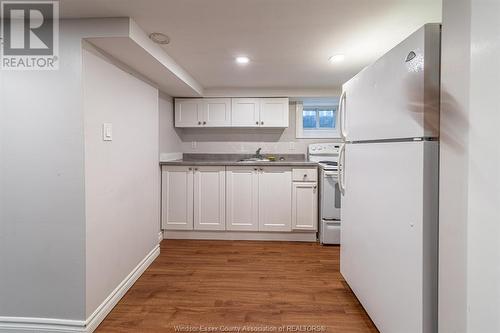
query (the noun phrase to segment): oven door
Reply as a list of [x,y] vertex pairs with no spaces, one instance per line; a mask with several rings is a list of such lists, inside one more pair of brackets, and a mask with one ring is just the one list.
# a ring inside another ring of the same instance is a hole
[[322,183],[321,184],[321,204],[320,202],[321,210],[321,220],[340,220],[340,207],[341,195],[339,186],[338,181],[338,175],[336,171],[322,170],[321,179]]

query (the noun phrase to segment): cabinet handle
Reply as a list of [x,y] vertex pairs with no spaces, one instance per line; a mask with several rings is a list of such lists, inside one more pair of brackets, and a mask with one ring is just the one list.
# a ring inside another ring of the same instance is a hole
[[307,174],[303,174],[305,175],[302,177],[306,178],[307,176]]
[[189,171],[193,170],[191,169],[193,168],[188,168]]
[[206,125],[206,121],[203,121],[203,125]]
[[256,122],[257,126],[259,123],[257,120]]
[[259,168],[254,168],[254,171],[257,171],[258,169]]
[[196,171],[198,171],[198,168],[193,169]]
[[261,121],[261,125],[264,125],[264,123],[265,122]]
[[201,121],[198,121],[198,125],[201,125]]
[[260,168],[260,171],[263,171],[263,168]]

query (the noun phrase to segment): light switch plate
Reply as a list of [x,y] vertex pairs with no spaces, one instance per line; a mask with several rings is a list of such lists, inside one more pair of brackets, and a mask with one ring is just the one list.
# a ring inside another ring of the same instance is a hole
[[112,141],[112,124],[110,123],[103,123],[102,129],[103,141]]

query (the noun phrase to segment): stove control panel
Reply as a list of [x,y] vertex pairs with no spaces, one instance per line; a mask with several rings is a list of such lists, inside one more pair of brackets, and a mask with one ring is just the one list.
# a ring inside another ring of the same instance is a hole
[[308,151],[309,155],[337,155],[339,152],[341,143],[318,143],[316,144],[310,144],[308,147]]

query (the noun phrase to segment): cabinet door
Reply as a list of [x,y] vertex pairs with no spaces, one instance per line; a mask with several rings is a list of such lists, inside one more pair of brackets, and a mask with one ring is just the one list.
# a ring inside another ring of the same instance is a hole
[[297,230],[306,230],[315,231],[317,230],[318,220],[317,193],[317,183],[305,182],[294,182],[292,192],[292,229]]
[[258,169],[251,167],[228,167],[226,174],[226,230],[251,231],[258,231],[258,195]]
[[203,116],[202,125],[206,127],[222,127],[231,126],[231,98],[208,98],[203,100]]
[[260,98],[260,127],[288,127],[289,123],[289,103],[288,98]]
[[225,230],[225,166],[202,166],[194,168],[194,230]]
[[197,127],[202,126],[203,117],[202,112],[202,99],[175,99],[175,127]]
[[260,168],[259,179],[259,231],[291,231],[291,211],[292,197],[291,193],[292,185],[292,172],[290,168],[272,167]]
[[181,166],[164,166],[162,169],[162,229],[169,230],[193,230],[193,173],[192,168]]
[[233,127],[258,127],[260,124],[260,98],[232,98],[231,123]]

